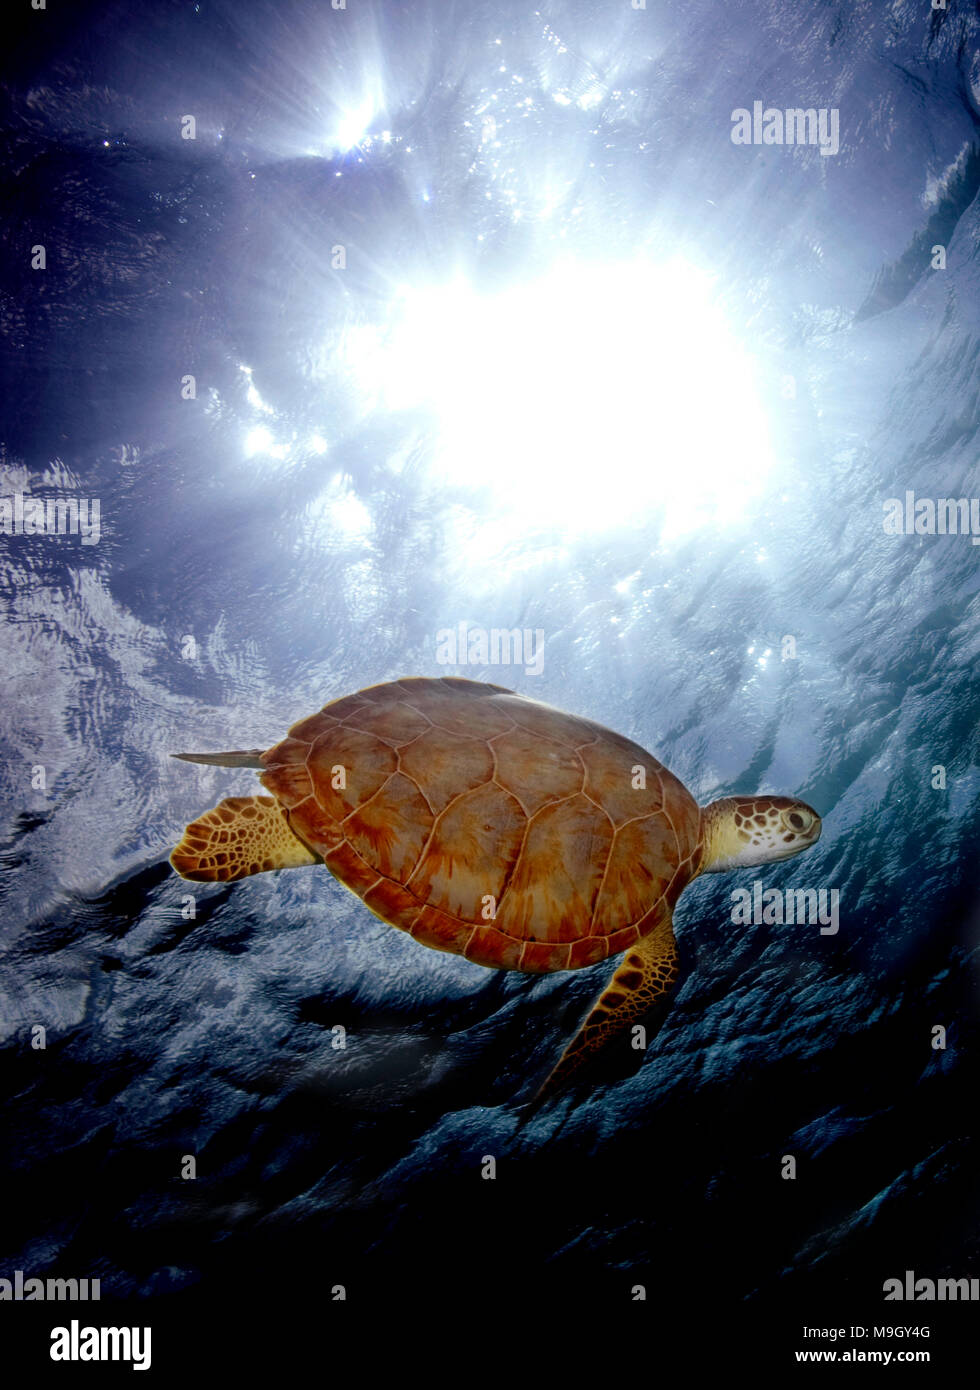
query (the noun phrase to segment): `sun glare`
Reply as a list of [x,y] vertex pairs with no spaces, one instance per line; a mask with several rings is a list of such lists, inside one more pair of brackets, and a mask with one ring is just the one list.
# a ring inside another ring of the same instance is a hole
[[347,358],[367,396],[389,409],[424,408],[434,413],[441,438],[436,466],[449,483],[487,487],[500,513],[522,514],[529,527],[553,525],[582,533],[659,513],[663,538],[737,518],[760,491],[773,464],[765,415],[757,397],[751,361],[712,299],[709,277],[683,261],[657,266],[642,262],[605,266],[566,264],[540,280],[481,295],[465,281],[399,291],[387,328],[364,327],[348,337]]
[[341,152],[345,152],[359,144],[366,134],[374,115],[374,103],[366,100],[357,107],[346,111],[338,122],[336,134],[336,145]]

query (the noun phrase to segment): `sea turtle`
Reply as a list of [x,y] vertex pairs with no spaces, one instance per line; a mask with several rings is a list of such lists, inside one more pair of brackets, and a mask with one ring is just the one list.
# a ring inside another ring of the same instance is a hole
[[431,948],[458,954],[485,967],[540,972],[576,969],[627,953],[543,1087],[538,1099],[565,1083],[587,1057],[657,1004],[662,1016],[679,971],[671,915],[681,891],[698,875],[783,860],[813,845],[822,833],[819,815],[803,801],[779,796],[729,796],[700,807],[676,776],[640,746],[598,724],[489,683],[453,678],[409,678],[376,685],[332,702],[298,723],[269,751],[173,755],[194,762],[258,769],[271,796],[230,797],[188,825],[169,862],[185,879],[226,882],[263,871],[323,863],[378,916]]

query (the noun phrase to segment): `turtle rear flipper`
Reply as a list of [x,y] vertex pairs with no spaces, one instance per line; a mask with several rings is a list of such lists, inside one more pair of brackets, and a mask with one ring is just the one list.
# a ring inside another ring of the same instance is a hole
[[660,905],[658,926],[627,951],[624,959],[558,1062],[533,1099],[531,1113],[558,1093],[581,1068],[616,1035],[621,1033],[653,1010],[655,1015],[653,1032],[661,1025],[679,973],[679,963],[670,907],[665,901]]
[[282,808],[274,798],[265,796],[227,798],[186,827],[182,840],[170,856],[171,865],[183,878],[199,881],[229,881],[266,871],[316,864],[320,861],[292,831]]

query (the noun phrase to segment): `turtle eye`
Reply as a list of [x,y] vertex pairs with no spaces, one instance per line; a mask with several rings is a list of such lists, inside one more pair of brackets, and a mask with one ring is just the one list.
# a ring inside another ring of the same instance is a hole
[[808,812],[795,809],[783,813],[784,823],[792,830],[798,832],[805,832],[812,826],[814,817]]

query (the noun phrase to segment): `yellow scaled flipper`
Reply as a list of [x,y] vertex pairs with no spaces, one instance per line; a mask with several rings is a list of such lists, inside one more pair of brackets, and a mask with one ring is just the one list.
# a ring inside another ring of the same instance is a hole
[[549,1076],[539,1090],[532,1104],[533,1110],[561,1089],[591,1056],[605,1046],[610,1039],[653,1010],[661,1016],[651,1020],[654,1033],[662,1021],[662,1014],[678,979],[679,965],[670,909],[664,902],[658,912],[656,926],[628,950],[625,958]]
[[229,881],[265,871],[315,864],[321,862],[291,830],[284,811],[276,799],[268,796],[227,798],[186,827],[183,838],[170,857],[171,866],[184,878],[201,881]]

